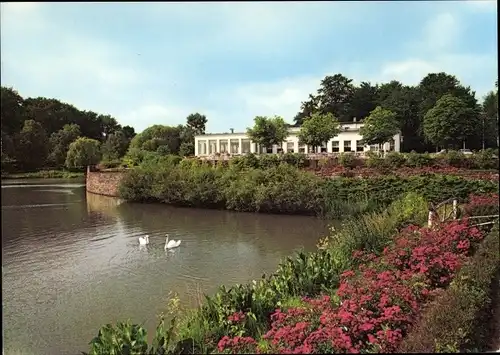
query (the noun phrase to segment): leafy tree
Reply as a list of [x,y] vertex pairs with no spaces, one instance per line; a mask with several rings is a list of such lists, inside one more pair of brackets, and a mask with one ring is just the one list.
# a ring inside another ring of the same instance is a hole
[[485,97],[482,106],[481,118],[482,120],[482,133],[484,141],[486,146],[498,146],[499,136],[499,129],[498,106],[498,90],[494,91],[490,91]]
[[354,88],[347,110],[348,110],[348,117],[356,118],[358,122],[363,120],[369,116],[370,112],[376,108],[378,101],[378,86],[374,86],[367,82],[361,82],[360,86]]
[[135,134],[135,129],[132,127],[127,125],[127,126],[122,127],[122,131],[125,135],[129,141],[133,138],[135,137],[136,133]]
[[371,145],[376,144],[380,145],[389,141],[399,130],[399,123],[395,113],[379,106],[377,106],[364,121],[364,125],[360,129],[360,133],[363,137],[362,141],[365,144]]
[[111,134],[112,134],[121,129],[121,127],[118,123],[115,118],[114,118],[109,115],[100,115],[96,118],[100,121],[100,125],[103,138],[105,139]]
[[83,168],[90,165],[95,165],[100,161],[101,157],[100,146],[100,142],[97,140],[85,137],[80,137],[70,144],[65,163],[66,167],[71,168]]
[[49,140],[50,152],[48,159],[49,164],[56,166],[63,166],[65,162],[67,154],[70,144],[78,138],[81,134],[80,127],[75,124],[65,124],[62,129],[56,132],[51,135]]
[[330,113],[323,114],[321,113],[314,113],[303,122],[298,137],[301,142],[309,146],[313,146],[315,149],[336,136],[340,133],[340,126],[338,120]]
[[195,114],[190,114],[187,118],[187,127],[191,128],[194,133],[194,135],[198,135],[206,133],[205,132],[207,120],[206,116],[198,113],[193,113]]
[[23,107],[24,101],[22,97],[13,88],[1,87],[1,103],[0,107],[1,117],[1,123],[2,131],[11,136],[19,132],[23,125]]
[[129,140],[123,130],[119,130],[108,135],[105,142],[102,147],[103,159],[109,161],[116,160],[122,157],[126,154],[129,144]]
[[425,136],[428,141],[436,146],[446,148],[450,147],[457,148],[469,137],[474,133],[478,126],[476,112],[459,98],[450,94],[445,94],[437,101],[435,106],[428,111],[424,117],[423,128]]
[[247,134],[252,141],[257,144],[265,147],[269,149],[274,145],[281,145],[283,141],[287,138],[288,134],[288,129],[286,124],[283,118],[278,116],[271,117],[260,116],[254,117],[254,126],[251,128],[247,128]]
[[351,108],[350,107],[351,101],[356,87],[352,84],[352,80],[340,74],[336,74],[332,76],[326,76],[321,82],[316,96],[310,95],[308,101],[302,103],[301,110],[295,117],[294,119],[297,126],[301,125],[304,119],[318,110],[323,113],[331,113],[342,122],[352,121],[352,117],[350,117]]
[[1,133],[1,161],[4,162],[8,161],[13,160],[15,154],[14,145],[13,139],[7,133],[2,130]]
[[47,158],[48,152],[48,138],[46,132],[41,124],[33,120],[26,120],[22,129],[19,135],[17,151],[17,156],[16,157],[18,161],[24,161],[28,168],[38,168],[43,166]]
[[154,125],[144,130],[142,133],[136,135],[132,140],[130,144],[130,148],[137,148],[149,151],[156,151],[160,145],[167,145],[171,153],[174,154],[178,153],[180,145],[180,131],[178,127],[174,127],[161,125]]
[[195,152],[194,145],[194,143],[190,142],[183,142],[180,147],[179,151],[179,155],[182,156],[193,156]]

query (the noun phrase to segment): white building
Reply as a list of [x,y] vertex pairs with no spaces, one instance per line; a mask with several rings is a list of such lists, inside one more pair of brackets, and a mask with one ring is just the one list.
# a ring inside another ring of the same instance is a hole
[[[282,147],[275,145],[268,152],[264,147],[260,147],[255,143],[253,143],[245,133],[212,133],[195,136],[195,155],[200,157],[214,155],[215,153],[236,155],[250,153],[260,154],[263,153],[277,153],[281,151],[285,152],[300,153],[318,153],[325,152],[329,153],[352,152],[365,152],[371,150],[378,150],[378,146],[365,146],[361,144],[362,137],[359,132],[362,123],[345,123],[341,125],[341,130],[340,134],[329,141],[321,147],[318,147],[316,152],[313,151],[313,147],[301,145],[297,136],[301,127],[293,127],[289,129],[289,135],[282,145]],[[399,152],[402,138],[400,133],[396,134],[391,142],[385,143],[384,148],[385,151],[394,151]]]

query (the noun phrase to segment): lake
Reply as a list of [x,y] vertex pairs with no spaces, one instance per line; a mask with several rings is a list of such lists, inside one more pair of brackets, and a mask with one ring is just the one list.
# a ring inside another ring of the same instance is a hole
[[[129,204],[116,199],[86,193],[83,180],[2,180],[2,245],[3,343],[5,354],[75,354],[89,350],[88,342],[96,335],[100,326],[129,318],[135,323],[143,323],[151,334],[154,330],[160,313],[165,310],[169,292],[175,292],[186,306],[196,306],[204,293],[213,294],[221,283],[227,286],[251,281],[276,270],[279,260],[298,249],[313,250],[318,239],[328,233],[327,223],[319,219],[307,217],[268,215],[170,207],[163,205]],[[174,251],[164,251],[165,233],[172,239],[182,239],[182,245]],[[139,247],[138,236],[150,235],[150,245]]]

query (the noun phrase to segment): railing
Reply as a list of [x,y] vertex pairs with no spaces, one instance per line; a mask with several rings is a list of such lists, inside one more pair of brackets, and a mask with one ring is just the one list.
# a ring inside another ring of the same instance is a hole
[[[204,160],[229,160],[234,157],[239,157],[247,155],[248,153],[239,154],[233,153],[223,153],[221,154],[213,154],[205,156],[199,156],[199,159]],[[329,153],[323,152],[325,153],[296,153],[299,154],[304,154],[307,160],[318,160],[322,159],[335,158],[341,156],[342,152]],[[343,152],[345,154],[349,154],[361,158],[366,158],[366,152]],[[257,156],[266,155],[275,155],[279,156],[287,153],[262,153],[264,154],[253,153]]]

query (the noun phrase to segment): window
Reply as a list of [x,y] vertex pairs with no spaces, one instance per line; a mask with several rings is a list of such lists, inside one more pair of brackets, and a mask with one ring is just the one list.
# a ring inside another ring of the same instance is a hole
[[308,153],[316,153],[314,148],[316,147],[308,146]]
[[393,139],[392,138],[389,142],[389,151],[395,151],[395,140]]
[[248,139],[243,139],[242,142],[242,154],[250,153],[251,149],[251,141]]
[[339,152],[339,141],[332,141],[332,152],[335,153]]
[[217,151],[217,140],[209,140],[209,154],[215,154]]
[[220,140],[220,153],[227,153],[228,151],[228,140],[226,139],[222,140]]
[[379,145],[375,144],[376,145],[370,145],[370,151],[373,151],[378,152],[379,150]]
[[287,142],[287,152],[294,153],[294,146],[295,146],[294,142]]
[[323,143],[320,149],[320,152],[327,152],[327,143]]
[[344,141],[344,152],[351,152],[351,141]]
[[198,154],[201,155],[206,155],[207,146],[206,141],[206,140],[202,140],[198,141]]
[[239,139],[231,139],[230,142],[230,153],[233,154],[238,154],[239,152]]
[[356,152],[363,152],[364,150],[364,146],[361,140],[357,140],[356,143]]

